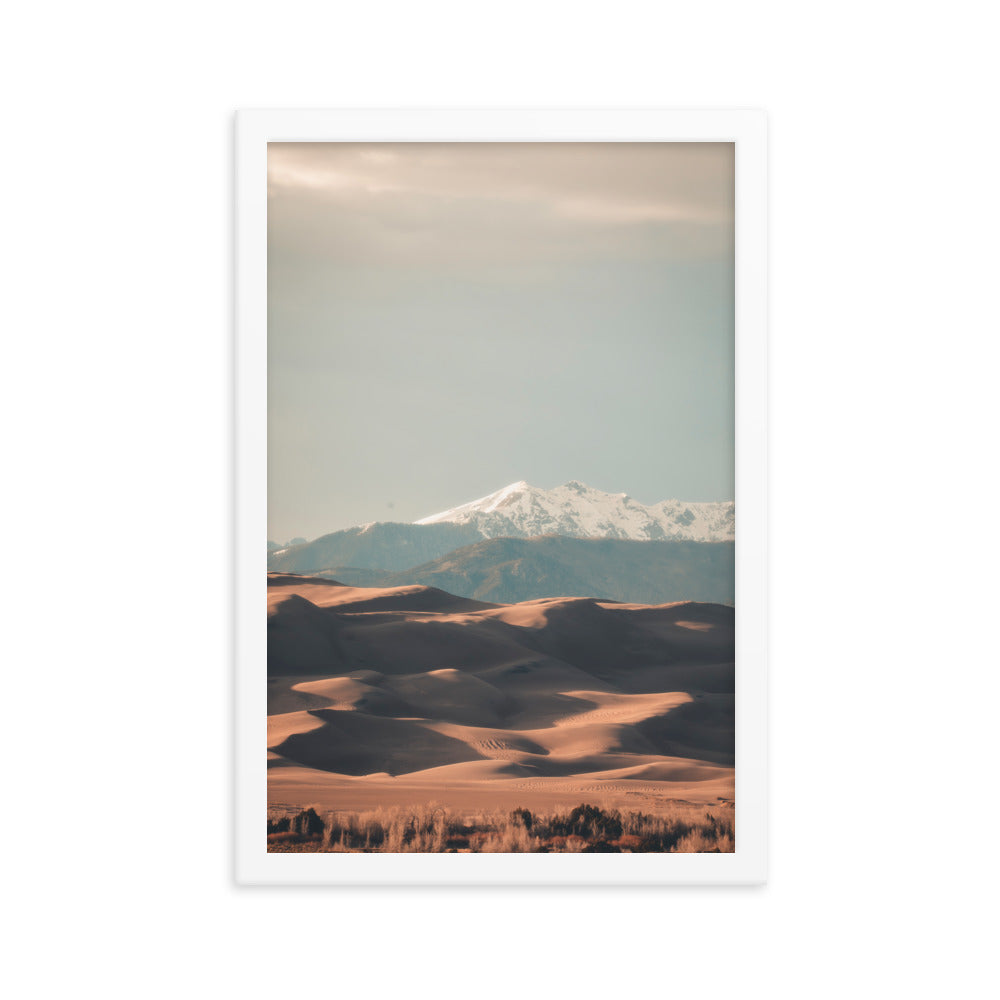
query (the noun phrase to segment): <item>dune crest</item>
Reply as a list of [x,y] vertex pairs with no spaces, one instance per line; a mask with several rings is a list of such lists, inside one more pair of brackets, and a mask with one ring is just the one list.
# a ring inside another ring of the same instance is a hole
[[472,806],[529,805],[536,808],[570,803],[581,794],[648,809],[668,800],[712,803],[733,798],[734,615],[732,607],[686,602],[649,606],[566,597],[503,606],[470,600],[428,586],[349,587],[335,581],[277,573],[268,575],[269,801],[273,807],[315,802],[333,810],[436,801]]

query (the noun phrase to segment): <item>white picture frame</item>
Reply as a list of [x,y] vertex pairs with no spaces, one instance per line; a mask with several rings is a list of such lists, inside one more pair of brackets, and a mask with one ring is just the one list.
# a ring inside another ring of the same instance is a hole
[[[767,872],[766,508],[766,117],[756,110],[590,109],[338,109],[334,110],[239,110],[236,120],[236,354],[235,617],[235,880],[244,885],[335,885],[396,884],[655,885],[762,884]],[[264,827],[267,806],[265,745],[267,656],[265,615],[267,476],[267,147],[276,142],[318,142],[542,142],[735,142],[736,384],[736,848],[733,854],[497,854],[267,853]]]

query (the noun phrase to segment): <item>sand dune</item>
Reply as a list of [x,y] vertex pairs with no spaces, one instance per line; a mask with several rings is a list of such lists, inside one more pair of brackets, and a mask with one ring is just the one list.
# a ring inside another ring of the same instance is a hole
[[331,809],[356,809],[432,801],[479,808],[525,805],[536,808],[574,804],[583,796],[647,809],[676,798],[705,804],[733,798],[733,608],[691,603],[645,606],[571,597],[499,606],[457,597],[429,587],[357,588],[315,578],[268,574],[269,796],[272,806],[315,804]]

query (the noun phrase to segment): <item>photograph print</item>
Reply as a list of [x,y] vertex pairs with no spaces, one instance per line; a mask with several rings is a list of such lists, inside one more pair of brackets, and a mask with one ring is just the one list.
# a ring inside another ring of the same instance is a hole
[[734,142],[311,142],[269,142],[267,159],[267,742],[266,836],[268,853],[732,853],[739,839],[734,730],[737,661],[735,641],[734,336]]

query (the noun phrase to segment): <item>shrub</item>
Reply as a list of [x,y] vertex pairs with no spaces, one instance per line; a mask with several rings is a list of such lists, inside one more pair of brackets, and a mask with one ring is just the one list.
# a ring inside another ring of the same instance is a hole
[[323,821],[312,807],[299,813],[291,820],[291,830],[296,833],[302,836],[314,836],[323,834],[325,826]]
[[598,807],[585,804],[574,808],[570,814],[567,823],[569,833],[573,833],[588,839],[599,838],[614,840],[622,835],[622,825],[619,815],[613,812],[609,813],[602,812]]
[[524,808],[516,808],[511,814],[512,819],[521,823],[525,829],[530,831],[532,827],[533,819],[532,813],[528,810]]

